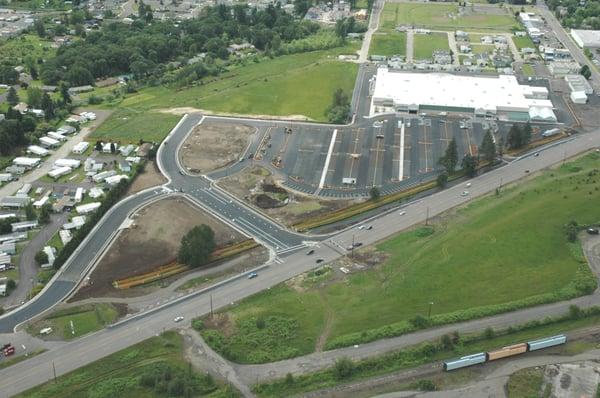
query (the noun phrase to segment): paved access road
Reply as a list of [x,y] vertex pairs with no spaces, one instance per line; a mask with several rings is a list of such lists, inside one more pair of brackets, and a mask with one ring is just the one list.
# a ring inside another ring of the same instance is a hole
[[[540,150],[540,157],[528,156],[519,159],[508,165],[471,180],[470,195],[466,197],[460,195],[463,187],[458,186],[445,190],[406,206],[402,210],[407,212],[403,215],[396,211],[378,217],[366,223],[373,225],[372,231],[349,229],[321,242],[313,256],[307,256],[304,250],[284,253],[278,262],[272,262],[260,270],[258,278],[248,279],[242,276],[182,298],[160,308],[130,319],[114,326],[50,350],[31,359],[0,371],[0,392],[9,396],[53,378],[51,363],[55,364],[58,376],[166,330],[180,325],[173,322],[175,316],[183,315],[187,324],[191,318],[208,313],[211,300],[215,309],[242,299],[316,267],[316,259],[321,258],[328,263],[344,254],[343,246],[353,238],[366,244],[372,243],[417,223],[424,221],[427,215],[432,216],[493,190],[499,186],[522,178],[528,169],[531,173],[561,162],[565,158],[600,145],[600,134],[582,134]],[[74,259],[58,281],[47,289],[53,293],[40,296],[45,299],[33,301],[33,306],[1,318],[3,332],[9,333],[14,325],[41,311],[59,300],[66,289],[60,287],[64,283],[73,283],[93,260],[93,251],[100,249],[136,205],[159,195],[161,188],[143,192],[120,203],[99,224],[98,228],[82,246],[81,250],[74,255]],[[177,159],[174,155],[177,149],[163,149],[175,147],[197,120],[190,117],[181,121],[159,152],[162,170],[176,170]],[[195,177],[187,177],[178,174],[168,185],[174,188],[193,189],[204,188],[206,183]],[[214,194],[220,199],[210,203],[217,203],[225,209],[250,215],[254,214],[251,210],[243,209],[241,203],[229,203],[219,192]],[[557,313],[556,309],[546,306],[527,310],[531,316],[545,316]],[[206,192],[193,197],[199,200],[212,196]],[[292,233],[289,239],[294,240],[302,237]],[[597,300],[597,296],[586,296],[591,301]],[[279,236],[269,232],[266,236]],[[372,350],[370,354],[377,354],[378,350]],[[272,222],[267,220],[267,228]]]
[[547,6],[544,0],[538,0],[536,3],[537,8],[559,40],[569,51],[572,57],[581,65],[586,65],[590,68],[591,74],[590,82],[595,90],[600,90],[600,74],[593,63],[587,58],[582,50],[571,38],[562,26],[553,13]]

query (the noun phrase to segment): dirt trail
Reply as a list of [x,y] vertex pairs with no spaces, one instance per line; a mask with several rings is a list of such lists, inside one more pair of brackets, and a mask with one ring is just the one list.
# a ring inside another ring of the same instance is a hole
[[325,323],[323,329],[316,342],[315,348],[315,352],[322,352],[324,348],[328,338],[330,336],[335,318],[335,314],[333,310],[322,293],[321,291],[321,299],[325,307],[326,315]]

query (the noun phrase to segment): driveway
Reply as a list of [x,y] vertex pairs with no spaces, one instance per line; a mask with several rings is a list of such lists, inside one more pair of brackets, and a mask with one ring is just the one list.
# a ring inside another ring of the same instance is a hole
[[60,228],[65,223],[68,221],[68,213],[51,214],[51,222],[43,227],[25,247],[19,257],[19,262],[18,266],[19,274],[19,279],[16,289],[8,296],[0,299],[0,306],[6,309],[10,309],[19,305],[27,299],[28,292],[32,288],[38,272],[40,268],[35,261],[35,256],[38,251],[42,250],[45,245]]

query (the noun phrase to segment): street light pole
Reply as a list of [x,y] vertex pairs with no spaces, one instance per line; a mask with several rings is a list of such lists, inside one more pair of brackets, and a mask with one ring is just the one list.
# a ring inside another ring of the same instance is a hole
[[430,319],[431,315],[432,305],[434,304],[433,302],[429,302],[428,318]]
[[428,225],[429,213],[429,205],[426,210],[426,218],[425,223],[426,227]]

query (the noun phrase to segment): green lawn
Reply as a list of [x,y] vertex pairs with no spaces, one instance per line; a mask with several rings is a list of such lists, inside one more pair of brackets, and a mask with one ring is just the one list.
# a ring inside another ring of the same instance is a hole
[[472,53],[475,54],[486,53],[491,55],[494,49],[494,45],[474,44],[475,45],[471,45]]
[[187,396],[183,394],[169,394],[166,390],[175,391],[174,384],[181,383],[190,390],[188,396],[218,398],[235,398],[239,394],[230,387],[214,381],[211,377],[191,370],[185,357],[183,337],[175,332],[166,332],[159,336],[151,338],[85,366],[58,378],[56,382],[50,381],[16,396],[22,398],[67,398],[76,397],[115,398],[155,398]]
[[[112,304],[97,304],[93,305],[85,305],[57,311],[52,313],[43,319],[28,326],[30,333],[37,335],[41,329],[48,327],[53,329],[51,336],[57,336],[62,339],[69,340],[100,329],[113,322],[118,318],[118,311]],[[73,324],[73,330],[71,327],[71,321]]]
[[532,65],[528,64],[523,64],[522,67],[522,71],[525,76],[535,76],[535,71]]
[[326,121],[325,111],[331,102],[333,93],[338,88],[344,89],[350,97],[354,84],[358,65],[352,63],[337,61],[337,55],[353,53],[359,47],[359,42],[352,42],[345,46],[325,51],[317,51],[265,59],[257,63],[251,62],[244,66],[238,66],[218,76],[205,79],[202,85],[179,90],[163,87],[155,87],[144,89],[111,106],[116,107],[116,111],[91,135],[93,139],[114,139],[121,142],[137,142],[140,138],[157,141],[164,138],[181,117],[163,111],[179,107],[189,107],[221,113],[267,115],[303,115],[313,120]]
[[432,54],[434,50],[449,50],[448,37],[445,33],[432,33],[430,34],[414,34],[414,59],[419,60],[428,59],[432,58]]
[[6,40],[0,41],[0,61],[4,62],[8,62],[12,65],[21,65],[26,56],[31,56],[35,61],[39,58],[46,59],[53,57],[56,53],[56,49],[51,48],[52,41],[39,38],[36,34],[25,34],[23,35],[19,35],[13,38]]
[[383,34],[373,34],[371,44],[369,50],[369,55],[381,55],[385,56],[402,55],[406,55],[406,33],[402,32],[393,32],[395,33]]
[[385,260],[372,269],[331,281],[327,274],[319,276],[314,284],[312,275],[299,285],[283,284],[238,303],[226,312],[229,321],[228,330],[238,331],[226,339],[216,330],[203,331],[209,343],[232,359],[244,362],[257,362],[266,357],[277,359],[313,351],[328,319],[326,340],[330,347],[353,343],[363,337],[390,335],[396,330],[408,330],[409,320],[418,315],[427,315],[431,301],[433,319],[448,322],[457,317],[459,311],[470,309],[471,318],[537,303],[554,301],[583,294],[593,278],[577,244],[567,242],[563,226],[572,219],[584,224],[600,221],[600,206],[594,206],[600,198],[600,180],[597,170],[600,166],[600,154],[594,153],[554,170],[548,171],[531,181],[504,190],[499,196],[493,195],[472,201],[469,205],[450,212],[432,229],[420,228],[399,234],[378,245],[377,249]]
[[528,36],[521,37],[513,36],[512,39],[517,48],[520,50],[524,48],[536,48],[535,44],[532,41]]
[[459,29],[466,30],[471,29],[477,31],[483,30],[488,31],[510,31],[513,27],[518,25],[513,16],[506,14],[497,15],[493,13],[458,16],[458,6],[454,4],[416,3],[386,3],[381,16],[380,30],[393,30],[399,25],[413,25],[421,27],[432,28],[444,30],[454,30]]

